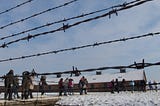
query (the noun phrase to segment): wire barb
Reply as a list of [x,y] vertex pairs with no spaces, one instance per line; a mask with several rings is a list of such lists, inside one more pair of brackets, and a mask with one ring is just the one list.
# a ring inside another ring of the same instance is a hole
[[120,39],[122,41],[126,41],[126,40],[125,36],[124,38]]
[[69,28],[69,24],[66,24],[66,26],[63,22],[63,30],[65,33],[65,30]]
[[5,42],[0,46],[3,48],[4,48],[8,47]]
[[29,41],[30,39],[34,37],[30,34],[28,34],[27,38],[26,38],[29,43]]
[[93,47],[98,46],[100,45],[96,42],[96,43],[93,44]]

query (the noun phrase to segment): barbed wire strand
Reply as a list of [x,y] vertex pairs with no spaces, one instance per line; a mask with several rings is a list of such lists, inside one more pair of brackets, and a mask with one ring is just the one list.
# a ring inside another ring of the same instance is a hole
[[45,13],[56,9],[59,8],[66,6],[74,2],[79,1],[77,0],[74,0],[67,2],[61,5],[51,8],[48,9],[38,13],[32,15],[27,17],[14,22],[12,22],[6,25],[0,27],[0,29],[3,29],[7,27],[18,23],[23,22],[29,19],[40,15]]
[[84,48],[95,47],[102,45],[113,43],[118,42],[122,42],[130,40],[138,39],[153,36],[160,35],[160,32],[156,32],[154,33],[150,33],[142,35],[130,37],[125,37],[127,38],[124,37],[121,39],[112,40],[103,42],[98,42],[100,43],[97,42],[93,44],[84,45],[70,48],[63,49],[57,50],[46,52],[40,53],[29,55],[17,57],[6,59],[0,60],[0,62],[3,62],[16,60],[28,58],[41,56],[51,54],[56,54],[62,52],[71,51],[80,49]]
[[1,12],[0,11],[0,15],[6,13],[15,9],[24,5],[33,1],[35,0],[29,0],[27,1],[26,1],[13,7],[8,9]]
[[91,15],[105,11],[106,11],[110,9],[121,7],[122,7],[135,3],[139,1],[136,0],[128,3],[126,2],[122,3],[124,4],[120,4],[110,7],[106,8],[91,12],[87,13],[84,14],[84,13],[80,15],[68,18],[65,18],[61,20],[53,22],[48,23],[40,26],[25,30],[17,33],[6,36],[0,38],[0,40],[2,40],[13,37],[23,34],[24,34],[31,31],[37,30],[41,28],[49,26],[60,23],[69,21],[70,20],[76,19]]
[[10,45],[14,43],[16,43],[20,41],[26,40],[28,41],[33,38],[40,36],[44,35],[43,36],[48,34],[53,33],[60,31],[64,31],[65,33],[65,30],[70,28],[81,24],[84,23],[95,20],[108,16],[109,16],[110,18],[111,14],[115,14],[118,15],[118,11],[122,11],[133,7],[138,6],[144,3],[150,1],[154,1],[152,0],[145,0],[138,2],[134,4],[122,7],[118,9],[114,9],[104,14],[94,17],[90,18],[80,21],[79,21],[75,23],[70,25],[68,24],[65,25],[63,22],[63,26],[57,29],[45,32],[39,33],[34,35],[28,34],[28,36],[14,40],[7,43],[3,42],[5,43],[1,45],[0,48],[4,48],[9,46],[7,45]]
[[[136,63],[126,66],[115,66],[105,67],[93,68],[80,70],[72,71],[74,70],[68,71],[59,72],[47,73],[37,73],[37,75],[53,75],[62,74],[66,74],[73,73],[73,74],[77,72],[89,72],[96,71],[100,70],[98,71],[113,69],[119,69],[117,70],[124,69],[128,69],[126,68],[135,69],[145,69],[143,68],[148,67],[160,65],[160,62],[155,62],[157,63],[138,63],[134,64]],[[137,66],[138,64],[138,68]]]
[[[120,66],[122,65],[118,66],[110,66],[102,67],[94,68],[84,69],[78,70],[80,69],[74,70],[65,71],[55,72],[51,72],[45,73],[47,72],[41,73],[35,73],[37,72],[33,73],[32,72],[29,74],[33,75],[34,74],[36,76],[48,75],[52,75],[67,74],[72,74],[70,73],[74,74],[78,72],[85,72],[100,71],[112,69],[119,69],[117,70],[124,69],[128,69],[126,68],[131,69],[143,69],[147,67],[156,66],[160,65],[160,62],[150,63],[146,63],[143,61],[142,63],[138,63],[134,62],[134,63],[130,65],[126,65]],[[21,75],[17,75],[14,77],[24,77]],[[0,78],[4,78],[8,76],[3,75],[5,76],[1,76]]]

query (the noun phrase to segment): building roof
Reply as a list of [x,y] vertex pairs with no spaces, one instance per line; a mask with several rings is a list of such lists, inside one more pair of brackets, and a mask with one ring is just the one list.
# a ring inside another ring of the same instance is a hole
[[[121,80],[124,79],[127,81],[136,80],[141,80],[145,79],[145,74],[143,70],[138,70],[134,71],[129,71],[125,73],[121,73],[109,74],[93,75],[87,75],[83,77],[87,78],[88,82],[91,83],[107,82],[110,82],[113,78],[115,81],[116,77],[119,81],[123,81]],[[67,78],[72,78],[74,81],[74,83],[78,83],[81,78],[83,75],[79,76],[69,77]],[[50,79],[47,79],[47,81],[52,83],[52,85],[54,81],[55,83],[53,84],[57,84],[60,78],[54,78]],[[63,78],[65,81],[66,77],[65,77],[60,77]]]

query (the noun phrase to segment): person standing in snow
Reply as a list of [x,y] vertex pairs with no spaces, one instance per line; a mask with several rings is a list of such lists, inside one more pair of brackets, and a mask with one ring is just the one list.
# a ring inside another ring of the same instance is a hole
[[87,94],[87,90],[88,82],[86,78],[84,78],[84,84],[83,89],[85,94]]
[[33,93],[34,85],[33,83],[34,75],[30,75],[28,81],[29,85],[28,96],[30,96],[30,98],[33,98],[32,91]]
[[59,89],[59,96],[62,96],[62,94],[64,87],[63,82],[63,78],[61,78],[58,83]]
[[29,93],[29,87],[30,77],[29,73],[30,74],[28,71],[24,71],[22,74],[23,78],[22,76],[22,97],[20,98],[24,99],[28,99]]
[[115,85],[115,92],[116,90],[119,94],[119,83],[117,78],[114,85]]
[[64,95],[67,96],[68,88],[69,79],[67,77],[63,83],[64,87]]
[[13,87],[14,81],[14,71],[11,69],[6,75],[4,78],[5,78],[4,83],[5,87],[5,91],[4,98],[7,99],[8,97],[8,100],[12,100]]
[[45,91],[45,87],[48,85],[46,81],[46,76],[41,76],[39,84],[39,89],[41,93],[41,95],[44,95]]
[[132,80],[130,83],[131,89],[132,94],[133,93],[135,84],[136,83]]
[[126,83],[125,79],[122,79],[121,85],[122,89],[122,91],[126,91]]
[[84,94],[83,93],[83,82],[81,78],[79,81],[79,82],[78,86],[80,91],[80,95]]
[[19,85],[19,81],[18,76],[15,76],[14,79],[13,90],[14,96],[13,94],[14,98],[20,98],[18,93]]
[[74,94],[73,91],[73,85],[74,87],[73,79],[70,78],[68,84],[68,93],[69,95],[73,95]]
[[111,93],[114,93],[114,79],[109,83],[109,87],[111,91]]
[[84,94],[83,93],[84,90],[85,94],[87,94],[87,87],[88,83],[87,79],[83,76],[80,80],[79,83],[80,95]]

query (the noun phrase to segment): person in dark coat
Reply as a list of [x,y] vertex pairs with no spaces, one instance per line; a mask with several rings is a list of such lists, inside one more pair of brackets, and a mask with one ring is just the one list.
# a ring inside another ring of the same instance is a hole
[[20,98],[19,94],[18,93],[19,85],[19,81],[18,76],[16,76],[14,77],[14,81],[13,88],[14,98]]
[[110,82],[109,87],[111,89],[111,93],[114,93],[115,84],[114,83],[114,79]]
[[23,76],[22,81],[22,99],[28,99],[29,93],[29,86],[30,78],[29,74],[30,74],[28,71],[24,71],[22,74],[22,78]]
[[78,85],[80,91],[80,95],[84,94],[83,93],[83,84],[84,86],[82,79],[80,79]]
[[64,91],[63,78],[61,78],[58,83],[59,89],[59,96],[62,96],[63,91]]
[[87,89],[88,83],[87,79],[83,76],[80,80],[79,83],[80,95],[84,94],[83,93],[83,90],[86,95],[87,93]]
[[125,79],[122,79],[121,85],[122,89],[122,91],[126,91],[126,83]]
[[114,85],[115,87],[115,92],[116,90],[119,94],[119,83],[117,78]]
[[43,94],[44,96],[46,86],[48,85],[46,81],[46,76],[41,76],[39,84],[39,88],[42,96]]
[[[4,82],[5,87],[5,91],[4,98],[9,100],[12,100],[13,87],[14,81],[14,72],[15,71],[11,70],[6,74]],[[9,98],[7,98],[7,97],[8,97]]]

